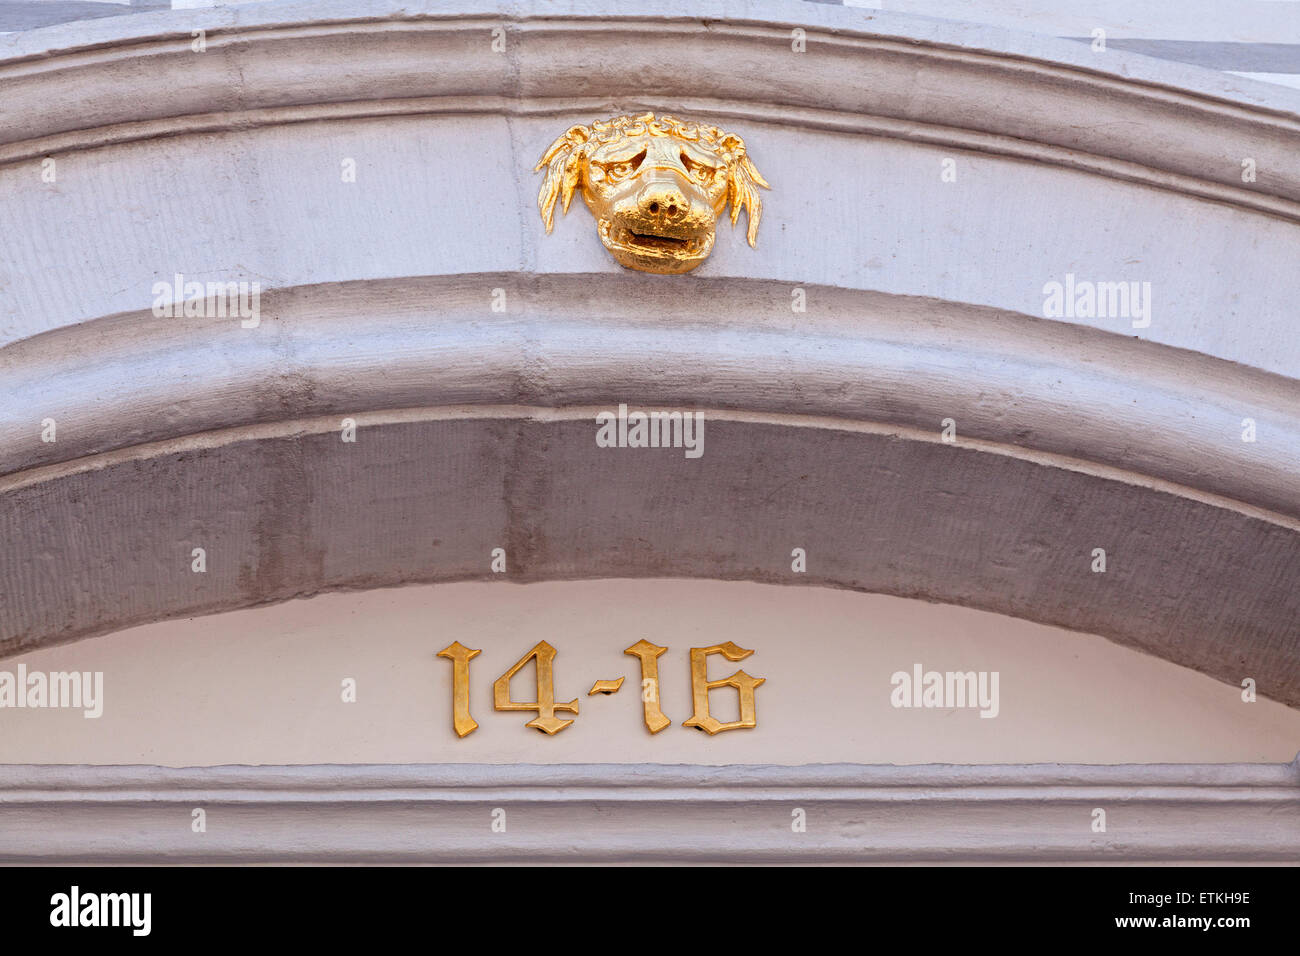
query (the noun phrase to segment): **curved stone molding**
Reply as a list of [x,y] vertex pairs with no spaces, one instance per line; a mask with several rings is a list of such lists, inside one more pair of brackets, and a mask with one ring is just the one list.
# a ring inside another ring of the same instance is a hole
[[[267,324],[253,333],[226,319],[158,319],[145,312],[82,325],[0,349],[0,366],[13,394],[0,413],[0,477],[0,488],[10,489],[107,462],[156,455],[165,449],[127,448],[189,439],[207,446],[245,440],[245,433],[200,437],[201,433],[265,424],[260,437],[336,428],[337,422],[305,423],[320,416],[369,414],[368,423],[384,424],[396,410],[412,410],[408,418],[496,415],[495,405],[569,409],[568,417],[593,419],[597,401],[697,407],[777,422],[794,415],[805,427],[903,429],[937,441],[944,418],[954,418],[963,444],[1074,469],[1101,468],[1130,483],[1175,485],[1290,526],[1300,523],[1300,447],[1240,440],[1241,419],[1249,415],[1266,436],[1300,434],[1300,391],[1288,380],[1203,356],[1010,314],[937,301],[809,287],[818,308],[792,325],[784,284],[715,280],[667,288],[643,277],[537,277],[525,283],[507,274],[284,289],[263,299]],[[60,423],[57,443],[33,442],[33,424],[48,416]],[[485,289],[509,288],[510,313],[492,313]],[[1141,436],[1141,442],[1117,443],[1116,435]]]
[[[705,456],[690,460],[680,451],[597,448],[593,408],[447,407],[357,416],[357,444],[341,442],[338,417],[283,420],[143,446],[12,476],[0,502],[5,600],[0,605],[0,649],[6,654],[172,616],[255,605],[328,590],[495,577],[488,568],[491,549],[506,548],[511,580],[644,576],[692,576],[845,587],[962,604],[1108,636],[1236,684],[1249,675],[1269,697],[1299,704],[1300,532],[1289,522],[1103,469],[1002,452],[992,444],[945,444],[935,433],[705,408]],[[789,555],[797,545],[813,548],[807,573],[790,574]],[[189,555],[196,546],[207,550],[207,573],[192,574]],[[1106,574],[1088,571],[1098,546],[1110,555]],[[272,410],[279,400],[269,392],[259,397]]]
[[[769,228],[752,263],[720,241],[709,273],[925,295],[1039,315],[1043,284],[1070,271],[1098,281],[1147,280],[1159,290],[1160,315],[1143,337],[1293,376],[1300,373],[1300,353],[1281,318],[1300,297],[1295,226],[1300,200],[1300,94],[1181,65],[969,25],[811,4],[587,3],[403,5],[286,4],[140,15],[0,37],[0,199],[12,219],[60,239],[12,247],[12,275],[0,280],[0,342],[77,322],[148,307],[151,283],[179,269],[194,275],[256,279],[270,289],[360,279],[495,271],[584,273],[617,271],[570,230],[539,247],[540,227],[527,216],[536,189],[531,162],[564,123],[642,106],[701,115],[746,129],[778,188],[768,205]],[[338,157],[356,153],[368,164],[367,188],[337,195]],[[956,154],[963,163],[963,190],[935,196],[939,162]],[[58,190],[33,188],[33,164],[48,155],[65,164]],[[831,249],[817,234],[826,227],[856,237]],[[965,266],[936,283],[935,255]],[[790,52],[790,29],[807,32],[808,53]],[[505,29],[507,53],[491,53],[491,29]],[[447,228],[493,240],[449,244]],[[191,29],[206,29],[207,52],[191,51]],[[1242,161],[1259,169],[1255,182],[1242,183]],[[1102,326],[1128,335],[1127,322]],[[1195,232],[1168,225],[1195,220]],[[843,200],[862,188],[860,205]]]
[[[170,769],[154,767],[0,767],[0,861],[106,863],[278,862],[463,863],[481,862],[910,863],[1193,863],[1300,862],[1300,768],[1292,765],[877,767],[850,765],[689,767],[652,765],[458,766],[285,766]],[[189,825],[194,807],[207,811],[208,832],[195,836]],[[792,810],[805,810],[807,832],[791,832]],[[1106,832],[1091,830],[1095,808],[1106,810]],[[492,832],[493,811],[506,810],[505,832]]]
[[[1261,197],[1300,201],[1300,170],[1292,154],[1300,96],[1175,64],[1127,56],[1100,59],[1078,44],[897,14],[767,4],[646,2],[635,5],[462,2],[456,5],[379,3],[320,3],[154,16],[19,34],[0,45],[0,80],[8,92],[3,143],[34,143],[6,155],[9,160],[44,155],[40,139],[79,130],[83,138],[60,140],[62,150],[190,131],[208,129],[349,115],[385,115],[426,109],[422,98],[470,97],[557,100],[635,100],[647,96],[793,107],[908,121],[940,130],[986,133],[1145,167],[1151,183],[1178,188],[1172,176],[1202,182],[1203,194],[1296,217],[1296,207]],[[1250,155],[1274,174],[1258,189],[1241,189],[1239,155]],[[804,28],[811,55],[802,60],[789,57],[790,28]],[[509,56],[491,56],[486,38],[498,24],[506,29]],[[190,48],[193,29],[210,32],[208,52],[196,57]],[[381,70],[339,71],[340,58],[383,64]],[[591,70],[604,51],[617,52],[618,71]],[[348,112],[272,112],[354,103]],[[163,118],[181,122],[94,134],[120,124],[146,124]],[[240,91],[232,98],[228,80],[233,69],[241,76]],[[781,75],[783,83],[756,88],[755,79]],[[387,107],[357,105],[413,100]]]

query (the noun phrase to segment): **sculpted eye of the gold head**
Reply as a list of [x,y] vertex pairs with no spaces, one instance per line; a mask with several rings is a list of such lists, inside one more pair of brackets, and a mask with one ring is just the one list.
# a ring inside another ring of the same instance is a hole
[[692,179],[702,184],[708,184],[721,173],[721,169],[698,162],[692,159],[683,151],[680,155],[680,160]]
[[593,168],[602,169],[606,178],[611,181],[623,179],[637,171],[645,160],[647,154],[647,150],[642,150],[639,154],[629,160],[603,164],[593,164]]
[[596,219],[599,240],[621,265],[642,271],[673,274],[689,271],[705,260],[713,248],[716,217],[730,204],[733,227],[743,207],[748,217],[747,241],[754,248],[763,205],[757,190],[769,187],[747,155],[743,140],[716,127],[648,113],[635,116],[621,116],[584,126],[573,126],[550,146],[535,169],[546,171],[538,202],[547,233],[551,232],[557,200],[566,213],[573,195],[579,192]]

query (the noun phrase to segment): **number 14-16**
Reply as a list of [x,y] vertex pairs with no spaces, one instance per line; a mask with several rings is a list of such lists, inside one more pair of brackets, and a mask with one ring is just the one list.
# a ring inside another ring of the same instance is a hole
[[[690,649],[690,668],[694,714],[682,724],[699,729],[711,735],[728,730],[755,728],[756,724],[755,689],[766,681],[738,670],[727,678],[711,681],[707,680],[707,658],[717,653],[733,663],[748,657],[754,652],[729,642],[708,647]],[[556,717],[556,712],[578,715],[578,698],[565,703],[555,701],[553,664],[558,651],[547,642],[542,640],[494,682],[494,708],[498,711],[526,711],[538,714],[525,725],[552,736],[571,725],[575,720]],[[640,661],[643,712],[646,726],[653,735],[670,725],[671,721],[660,708],[658,658],[669,649],[641,640],[623,652]],[[477,729],[478,724],[469,713],[469,662],[482,651],[454,642],[436,655],[451,660],[453,669],[453,726],[458,736],[463,738]],[[735,687],[739,696],[739,720],[724,723],[711,716],[709,709],[709,691],[725,686]],[[510,681],[532,659],[536,664],[536,700],[516,701],[511,698]],[[588,694],[614,694],[623,685],[624,677],[613,680],[597,680]]]

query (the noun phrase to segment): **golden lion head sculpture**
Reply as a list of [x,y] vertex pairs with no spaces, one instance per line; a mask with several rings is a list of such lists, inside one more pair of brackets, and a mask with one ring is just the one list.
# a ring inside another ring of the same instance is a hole
[[557,198],[566,214],[574,192],[579,190],[597,222],[600,240],[621,265],[641,271],[666,274],[681,274],[698,266],[712,252],[717,218],[730,202],[733,228],[743,206],[748,213],[747,243],[754,248],[762,207],[757,187],[770,188],[747,156],[743,140],[716,127],[648,113],[632,116],[625,115],[583,126],[573,126],[547,149],[534,171],[547,169],[537,202],[548,235],[552,230]]

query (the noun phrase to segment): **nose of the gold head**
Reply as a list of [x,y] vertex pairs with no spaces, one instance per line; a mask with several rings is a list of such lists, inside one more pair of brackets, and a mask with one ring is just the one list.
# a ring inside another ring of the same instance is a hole
[[679,221],[685,217],[688,206],[686,198],[678,187],[669,182],[658,180],[647,184],[639,194],[638,205],[640,213],[647,221],[662,225],[668,225]]

